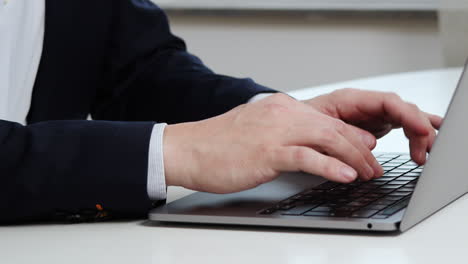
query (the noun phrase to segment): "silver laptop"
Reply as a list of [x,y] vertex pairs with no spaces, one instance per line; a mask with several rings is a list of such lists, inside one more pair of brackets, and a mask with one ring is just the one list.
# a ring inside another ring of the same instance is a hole
[[395,153],[376,154],[377,159],[383,166],[385,173],[383,177],[367,182],[356,182],[349,184],[339,184],[327,181],[320,177],[297,173],[286,173],[274,181],[251,190],[233,194],[223,195],[198,192],[150,211],[149,219],[153,221],[179,223],[214,224],[261,226],[379,231],[405,231],[468,192],[467,158],[468,144],[468,121],[465,117],[468,113],[468,80],[467,65],[465,69],[451,102],[442,127],[438,135],[427,163],[423,168],[412,162],[407,154]]

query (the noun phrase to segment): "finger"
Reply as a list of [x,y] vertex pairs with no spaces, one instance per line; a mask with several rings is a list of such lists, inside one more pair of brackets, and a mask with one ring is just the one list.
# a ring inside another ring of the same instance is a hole
[[428,141],[429,141],[427,145],[428,146],[427,151],[429,153],[431,152],[433,144],[434,144],[435,140],[437,135],[435,131],[431,131],[429,138],[428,136]]
[[389,98],[384,100],[384,107],[395,126],[401,125],[410,141],[410,150],[412,157],[417,163],[422,164],[426,161],[426,152],[429,148],[431,133],[434,129],[431,123],[425,114],[414,104],[404,102],[398,95],[390,94]]
[[320,151],[325,153],[330,156],[337,158],[339,160],[344,162],[355,169],[358,173],[360,178],[364,180],[368,180],[373,178],[375,174],[373,168],[366,159],[360,149],[351,144],[348,140],[334,129],[323,129],[321,130],[316,130],[320,132],[312,134],[311,143],[313,148]]
[[411,157],[414,161],[420,165],[423,165],[426,161],[426,153],[430,152],[431,150],[436,137],[436,133],[433,129],[429,134],[428,136],[423,137],[416,135],[412,135],[407,131],[405,131],[405,135],[409,138],[410,145],[410,149]]
[[340,120],[336,126],[338,128],[337,131],[349,141],[360,153],[373,170],[372,178],[382,176],[383,172],[383,169],[374,156],[371,151],[376,145],[376,139],[373,135],[368,132],[353,126],[348,125],[341,121]]
[[[365,158],[363,153],[367,153],[368,157],[372,155],[369,149],[363,145],[360,139],[356,134],[349,132],[344,132],[347,125],[343,122],[333,118],[323,115],[297,115],[295,118],[295,127],[291,128],[287,136],[287,145],[294,146],[306,146],[312,148],[317,151],[339,159],[355,169],[358,173],[361,179],[366,180],[373,178],[375,174],[379,174],[380,165],[371,165],[373,157]],[[358,147],[354,146],[349,140],[337,131],[343,131],[342,133],[348,133],[348,135]],[[310,123],[311,117],[315,120],[314,124]],[[374,168],[378,173],[374,173]]]
[[416,162],[419,164],[424,164],[426,160],[426,155],[427,151],[431,148],[433,141],[435,137],[434,133],[434,129],[430,121],[425,114],[421,111],[419,109],[416,105],[412,104],[406,103],[406,110],[411,113],[415,116],[419,115],[419,121],[424,122],[427,130],[427,134],[425,135],[419,134],[407,127],[403,125],[403,128],[410,141],[410,142],[414,142],[410,145],[410,151],[414,157]]
[[362,143],[372,150],[373,149],[376,147],[377,141],[376,137],[371,133],[370,132],[360,128],[352,125],[348,125],[348,129],[350,129],[355,135],[359,137]]
[[385,136],[392,131],[395,127],[394,128],[391,124],[387,124],[380,129],[381,130],[376,131],[373,133],[376,138],[379,139]]
[[[375,136],[370,132],[353,125],[347,124],[339,119],[333,118],[329,116],[321,114],[320,121],[327,122],[331,122],[335,127],[339,127],[346,132],[345,134],[353,137],[357,137],[356,142],[359,142],[365,145],[370,149],[374,149],[377,142]],[[302,106],[299,110],[303,112],[306,115],[296,116],[296,123],[301,127],[305,126],[309,126],[309,127],[305,134],[308,139],[309,130],[316,130],[316,126],[312,126],[310,122],[312,120],[318,121],[317,118],[317,112],[310,108]]]
[[428,113],[424,113],[430,121],[433,127],[434,128],[438,130],[439,130],[443,122],[443,118],[437,115],[432,114]]
[[286,147],[282,147],[279,151],[274,162],[277,171],[300,171],[320,176],[332,181],[344,183],[349,183],[353,181],[357,178],[357,173],[353,168],[334,158],[322,154],[310,148],[301,146],[290,146]]
[[422,165],[425,163],[426,159],[426,153],[427,149],[425,148],[426,144],[424,138],[419,137],[415,136],[417,137],[413,137],[413,139],[410,139],[409,143],[410,147],[410,153],[412,160],[416,162],[417,164]]
[[[289,131],[289,145],[295,145],[308,146],[320,152],[324,152],[344,162],[357,170],[361,178],[365,180],[370,180],[375,176],[379,176],[383,174],[382,168],[370,151],[370,147],[374,147],[376,143],[376,139],[368,132],[355,128],[355,130],[350,129],[351,126],[342,121],[322,114],[318,114],[310,108],[304,105],[303,109],[298,109],[304,112],[304,115],[295,115],[295,127]],[[363,144],[363,136],[368,140],[369,147]],[[309,120],[315,120],[314,125]]]
[[397,125],[401,125],[404,129],[412,134],[419,136],[427,136],[432,128],[432,126],[429,121],[427,117],[423,116],[422,113],[416,105],[409,103],[405,102],[398,96],[394,94],[390,94],[388,98],[384,98],[383,104],[384,106],[385,112],[387,112],[393,124]]

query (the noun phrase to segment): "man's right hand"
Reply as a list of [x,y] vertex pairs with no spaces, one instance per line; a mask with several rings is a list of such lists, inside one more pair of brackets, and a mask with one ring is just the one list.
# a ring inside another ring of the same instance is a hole
[[346,183],[354,181],[358,176],[366,180],[381,176],[384,172],[370,151],[376,146],[375,137],[368,132],[347,124],[340,120],[326,115],[303,103],[283,94],[276,94],[254,103],[239,106],[225,114],[209,119],[197,122],[172,125],[166,127],[164,138],[164,163],[167,186],[181,186],[193,190],[216,193],[228,193],[242,191],[273,180],[283,171],[300,171],[322,176],[333,181]]

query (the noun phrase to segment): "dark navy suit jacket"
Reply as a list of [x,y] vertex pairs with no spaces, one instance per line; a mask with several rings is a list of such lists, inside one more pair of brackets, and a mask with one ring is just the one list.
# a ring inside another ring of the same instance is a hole
[[[167,19],[163,11],[146,0],[106,0],[92,1],[70,0],[46,0],[45,36],[42,56],[34,88],[27,126],[0,120],[0,223],[39,219],[47,219],[55,216],[79,213],[86,209],[93,209],[97,203],[114,215],[144,216],[152,204],[147,195],[147,174],[149,139],[155,121],[171,123],[199,120],[221,114],[246,101],[257,93],[272,91],[247,79],[238,79],[215,74],[196,57],[187,52],[184,42],[170,33]],[[84,121],[89,114],[96,120],[104,121]]]

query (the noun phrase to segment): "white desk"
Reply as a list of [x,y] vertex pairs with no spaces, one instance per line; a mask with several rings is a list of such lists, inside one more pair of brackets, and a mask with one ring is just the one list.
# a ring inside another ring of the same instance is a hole
[[[417,263],[468,263],[468,196],[465,196],[404,234],[390,236],[336,232],[325,232],[305,230],[266,229],[258,230],[253,228],[173,226],[144,226],[145,221],[140,221],[69,225],[37,225],[6,227],[0,227],[0,263],[126,263],[163,263],[295,263],[360,263],[396,264]],[[403,74],[360,80],[325,86],[318,89],[305,89],[291,94],[299,98],[306,98],[338,88],[349,87],[358,87],[368,89],[397,91],[403,98],[418,103],[425,110],[443,114],[460,73],[458,69]],[[405,143],[398,143],[402,135],[397,133],[382,142],[383,147],[396,151],[406,151]],[[178,188],[169,188],[169,201],[179,198],[191,192]]]

